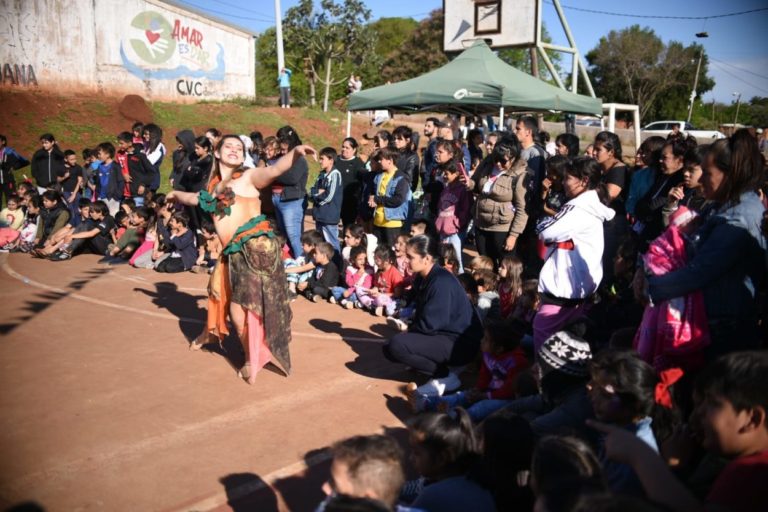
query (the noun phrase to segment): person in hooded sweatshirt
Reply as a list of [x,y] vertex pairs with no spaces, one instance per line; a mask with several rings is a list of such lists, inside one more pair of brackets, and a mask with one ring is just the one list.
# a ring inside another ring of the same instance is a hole
[[184,186],[182,182],[182,178],[191,165],[198,159],[195,150],[195,136],[192,130],[185,129],[178,132],[176,138],[178,145],[177,149],[173,151],[172,158],[173,166],[170,178],[171,187],[175,190],[184,191]]
[[564,189],[568,201],[554,217],[548,218],[537,227],[538,238],[546,245],[545,263],[540,273],[538,289],[541,300],[533,325],[534,335],[534,352],[538,358],[538,350],[548,338],[585,314],[587,308],[603,277],[602,260],[604,248],[603,223],[612,219],[616,212],[602,203],[597,191],[600,183],[601,171],[600,165],[593,159],[581,156],[566,166]]
[[31,172],[41,193],[46,189],[56,186],[56,177],[60,174],[64,174],[65,158],[64,154],[59,147],[53,135],[48,132],[40,136],[41,149],[34,153],[31,163]]

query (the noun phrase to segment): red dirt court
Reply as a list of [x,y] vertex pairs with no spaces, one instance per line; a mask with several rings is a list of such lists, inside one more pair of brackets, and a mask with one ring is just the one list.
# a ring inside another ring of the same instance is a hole
[[23,254],[1,254],[0,259],[0,340],[0,507],[32,502],[47,511],[96,510],[125,511],[312,510],[322,498],[321,484],[328,476],[328,445],[348,435],[382,432],[403,436],[402,419],[409,414],[399,388],[413,376],[382,358],[381,343],[393,332],[377,318],[360,311],[348,311],[327,303],[314,304],[300,297],[293,304],[293,374],[288,378],[265,368],[251,387],[236,377],[234,366],[241,362],[236,340],[228,339],[224,351],[188,352],[186,339],[199,334],[204,318],[207,276],[188,273],[171,275],[100,263],[97,256],[83,255],[66,262],[46,262]]

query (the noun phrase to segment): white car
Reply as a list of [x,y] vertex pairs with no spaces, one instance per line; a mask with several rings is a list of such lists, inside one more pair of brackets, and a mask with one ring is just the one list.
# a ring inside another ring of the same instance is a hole
[[672,131],[672,126],[677,123],[680,127],[680,131],[685,135],[691,135],[696,138],[699,143],[725,138],[724,134],[716,130],[697,130],[689,123],[682,121],[657,121],[649,124],[642,129],[643,138],[654,136],[661,136],[666,138]]

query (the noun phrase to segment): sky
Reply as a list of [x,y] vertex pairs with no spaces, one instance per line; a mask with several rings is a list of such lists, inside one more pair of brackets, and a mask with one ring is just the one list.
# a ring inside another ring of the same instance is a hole
[[[764,36],[768,21],[768,10],[736,16],[695,20],[636,17],[628,16],[705,17],[768,7],[765,0],[734,0],[727,2],[720,0],[645,0],[641,2],[606,2],[602,0],[561,0],[565,15],[580,52],[584,54],[596,46],[600,38],[612,30],[618,30],[636,24],[652,28],[665,43],[675,40],[687,45],[697,41],[703,45],[710,59],[709,75],[715,79],[716,87],[703,96],[705,102],[731,103],[735,101],[734,93],[740,93],[742,100],[746,101],[755,96],[768,97],[768,57]],[[275,25],[274,0],[176,0],[181,3],[244,27],[257,34]],[[364,0],[374,19],[385,17],[411,17],[417,20],[425,18],[433,8],[442,8],[443,0]],[[567,45],[567,40],[552,4],[545,0],[543,6],[543,20],[555,44]],[[280,0],[282,13],[297,4],[299,0]],[[708,32],[709,38],[696,39],[697,32]],[[564,56],[564,63],[570,63],[570,57]],[[620,15],[610,15],[606,11]]]

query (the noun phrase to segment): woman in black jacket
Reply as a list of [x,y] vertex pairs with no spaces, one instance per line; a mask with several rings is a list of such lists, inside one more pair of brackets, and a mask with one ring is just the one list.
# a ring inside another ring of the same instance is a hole
[[460,385],[460,380],[449,368],[463,366],[474,360],[478,353],[483,332],[481,322],[464,289],[454,275],[437,264],[439,243],[436,239],[423,235],[416,235],[407,242],[406,253],[409,264],[415,277],[412,289],[412,295],[415,306],[415,314],[407,332],[396,334],[383,347],[384,354],[390,361],[403,363],[418,371],[433,376],[427,383],[417,388],[414,384],[408,384],[409,393],[419,393],[427,395],[438,395],[457,389]]
[[31,173],[39,188],[52,188],[56,183],[56,178],[60,170],[63,175],[65,164],[64,155],[55,140],[55,137],[49,133],[44,133],[39,139],[42,146],[32,157],[31,166]]
[[[278,228],[287,238],[294,258],[299,257],[302,253],[301,235],[303,231],[303,224],[305,212],[307,206],[306,193],[306,187],[308,176],[308,166],[306,160],[302,155],[294,160],[293,165],[289,171],[281,175],[272,185],[272,196]],[[278,130],[277,135],[283,154],[287,153],[297,146],[301,145],[301,140],[293,128],[289,126],[284,126]]]

